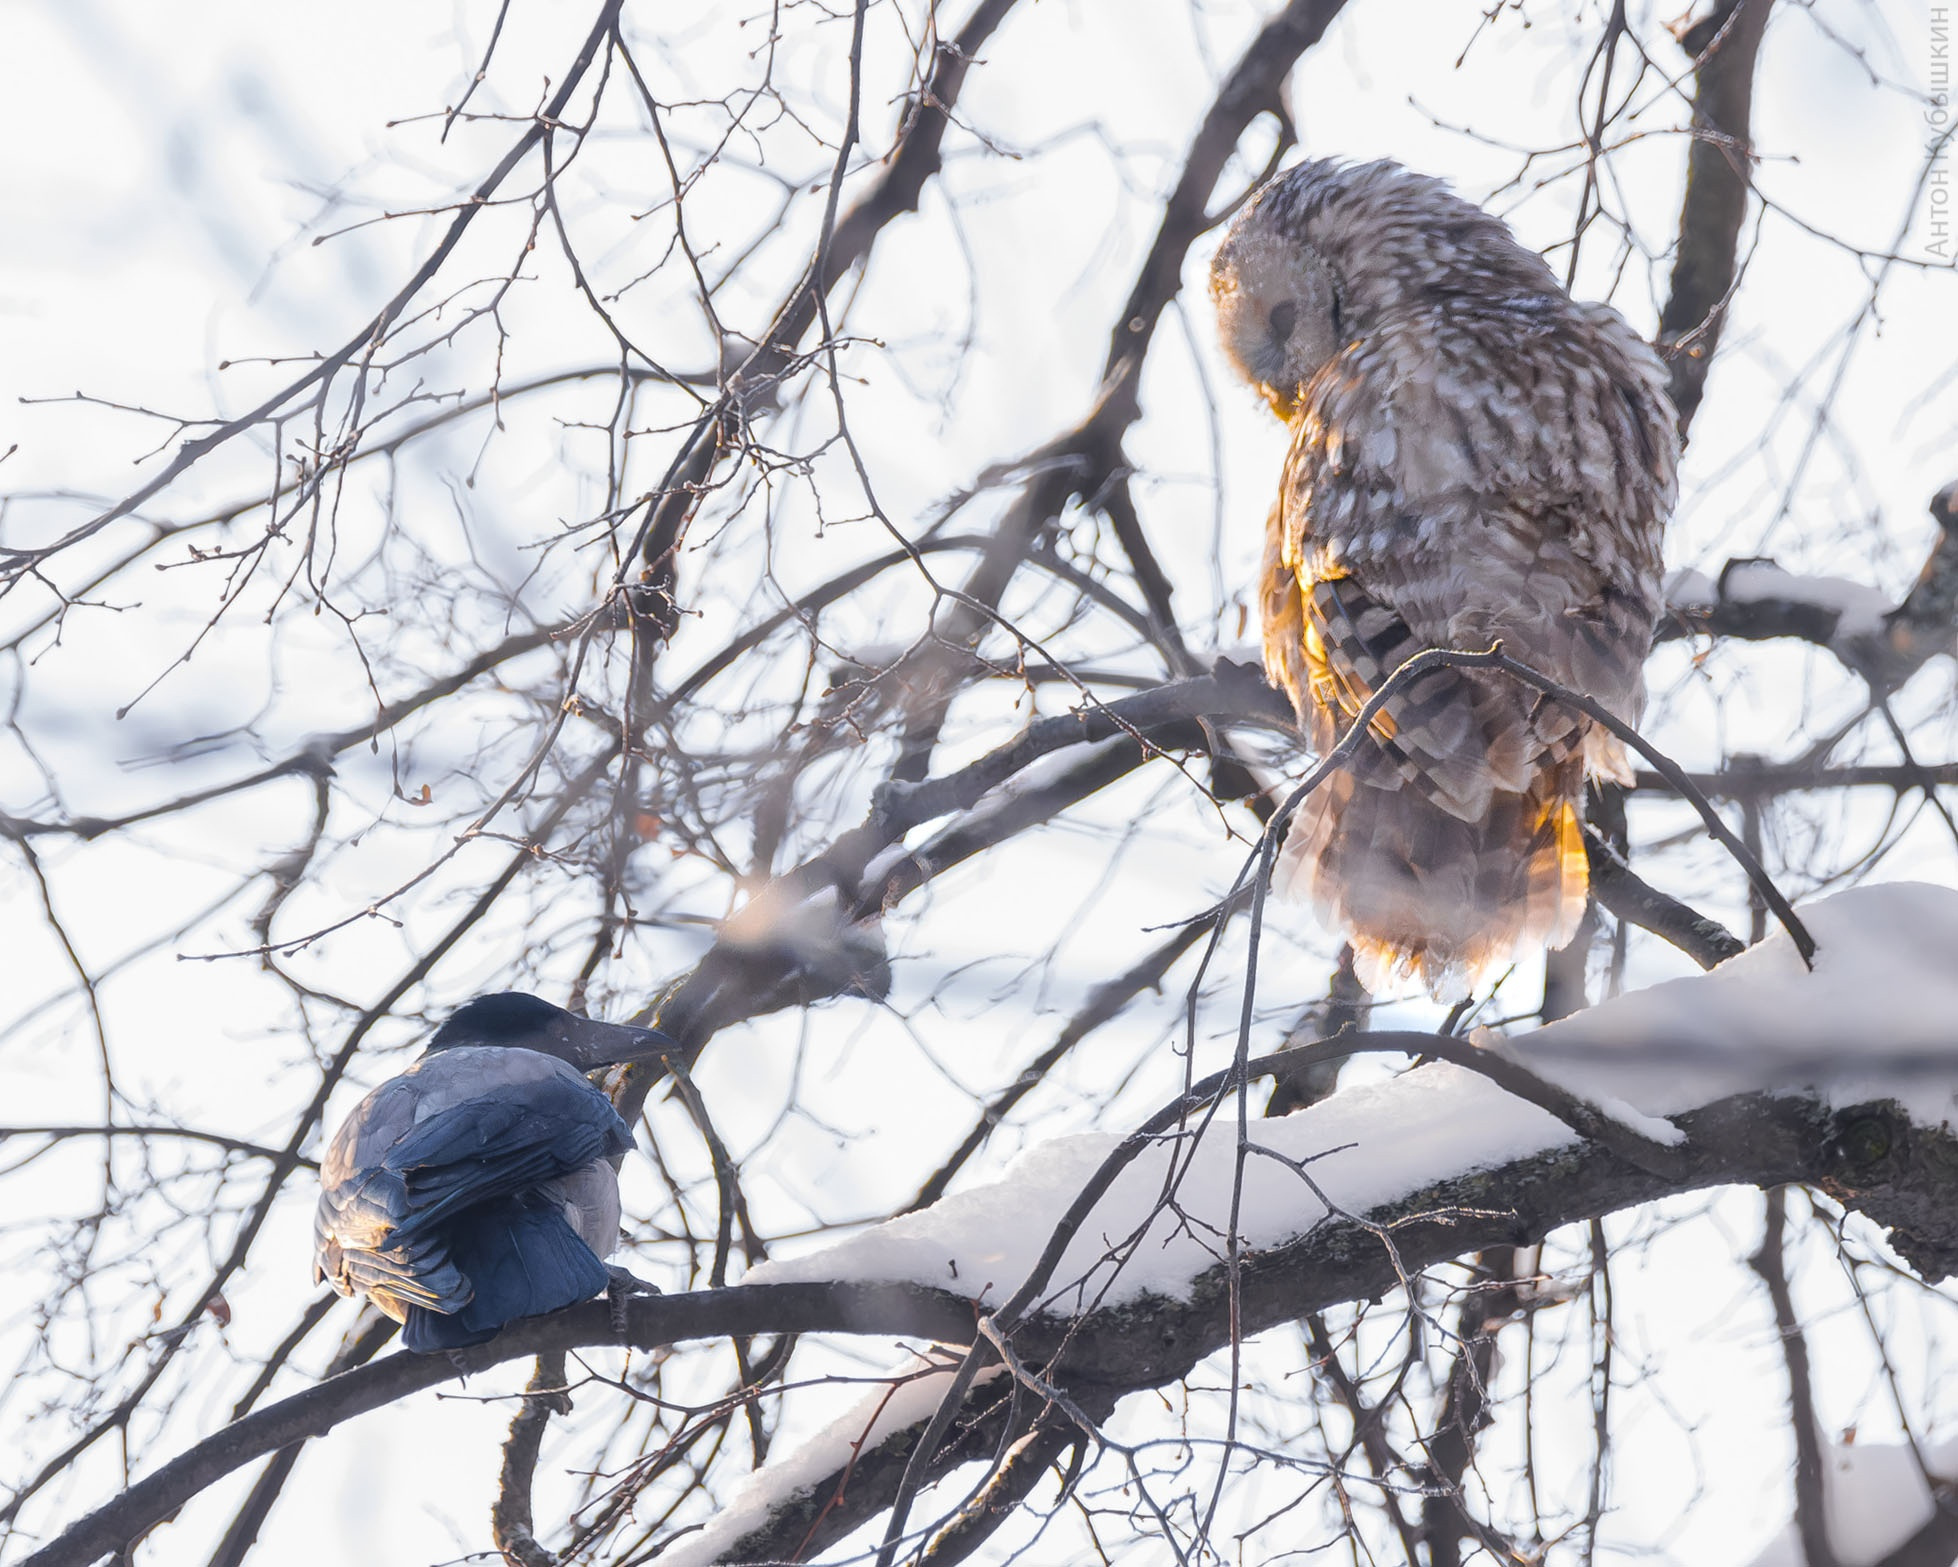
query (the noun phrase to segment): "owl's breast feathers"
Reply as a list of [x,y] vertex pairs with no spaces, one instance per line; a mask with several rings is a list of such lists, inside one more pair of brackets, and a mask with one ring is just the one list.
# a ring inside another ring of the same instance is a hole
[[[1411,309],[1346,347],[1303,388],[1280,495],[1269,521],[1263,599],[1266,663],[1317,748],[1332,746],[1392,669],[1428,645],[1479,651],[1493,644],[1632,722],[1642,707],[1642,668],[1658,613],[1661,531],[1673,497],[1675,444],[1658,363],[1613,312],[1554,298],[1528,310],[1451,302]],[[1618,744],[1582,716],[1495,672],[1433,670],[1390,700],[1346,770],[1306,804],[1286,846],[1287,868],[1329,919],[1348,927],[1374,988],[1415,972],[1437,993],[1459,993],[1522,946],[1567,941],[1583,909],[1587,874],[1577,816],[1586,772],[1627,776]]]

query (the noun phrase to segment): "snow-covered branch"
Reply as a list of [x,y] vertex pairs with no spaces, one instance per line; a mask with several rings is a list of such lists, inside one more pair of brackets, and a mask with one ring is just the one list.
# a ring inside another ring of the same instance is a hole
[[[1805,911],[1821,947],[1812,973],[1780,934],[1706,975],[1660,984],[1482,1052],[1456,1040],[1434,1046],[1452,1056],[1232,1135],[1233,1116],[1204,1114],[1235,1074],[1157,1117],[1148,1136],[1079,1135],[1036,1147],[1002,1177],[798,1258],[763,1264],[739,1287],[633,1302],[627,1339],[645,1350],[706,1336],[828,1332],[973,1344],[977,1326],[1032,1279],[1035,1304],[1000,1330],[1017,1364],[1076,1416],[1092,1420],[1124,1394],[1168,1384],[1229,1343],[1333,1305],[1388,1293],[1423,1269],[1484,1246],[1534,1241],[1562,1226],[1676,1193],[1728,1184],[1813,1183],[1892,1232],[1893,1246],[1926,1277],[1958,1265],[1958,1143],[1947,1124],[1958,1094],[1949,1019],[1958,1013],[1958,891],[1905,884],[1844,892]],[[613,1342],[604,1306],[594,1304],[515,1326],[491,1344],[449,1360],[397,1354],[261,1410],[207,1439],[28,1559],[42,1567],[90,1562],[146,1530],[226,1472],[417,1389],[545,1351]],[[821,1495],[819,1538],[846,1531],[887,1506],[910,1432],[931,1414],[948,1377],[912,1366],[899,1397],[883,1389],[813,1449],[789,1449],[759,1472],[714,1525],[676,1549],[672,1561],[740,1560],[789,1508],[807,1538],[809,1496]],[[1259,1060],[1260,1075],[1279,1075],[1301,1053],[1419,1043],[1358,1035]],[[974,1385],[996,1432],[1002,1413],[996,1377]],[[1237,1263],[1227,1260],[1235,1195]],[[1505,1074],[1539,1103],[1500,1086]],[[971,1456],[962,1440],[944,1462]]]
[[1952,651],[1958,632],[1958,480],[1939,489],[1927,506],[1939,530],[1916,584],[1899,603],[1871,584],[1832,575],[1797,575],[1762,557],[1730,560],[1715,578],[1693,569],[1674,572],[1666,583],[1667,614],[1657,635],[1661,641],[1697,634],[1752,640],[1794,637],[1827,649],[1880,690],[1896,689],[1934,655]]
[[[1661,985],[1540,1030],[1500,1051],[1655,1141],[1680,1136],[1680,1159],[1664,1173],[1611,1151],[1461,1065],[1434,1062],[1374,1088],[1351,1089],[1280,1120],[1253,1123],[1242,1147],[1218,1125],[1169,1131],[1120,1171],[1068,1245],[1038,1310],[1012,1331],[1014,1356],[1077,1410],[1110,1406],[1121,1394],[1172,1382],[1239,1333],[1248,1336],[1329,1306],[1388,1293],[1422,1269],[1489,1245],[1534,1242],[1557,1228],[1671,1194],[1725,1184],[1813,1183],[1892,1232],[1893,1245],[1927,1277],[1958,1267],[1956,1141],[1946,1119],[1958,1101],[1958,1064],[1946,1020],[1958,1011],[1958,982],[1945,959],[1958,943],[1958,892],[1909,884],[1842,893],[1805,913],[1822,946],[1812,974],[1780,935],[1707,975]],[[754,1281],[876,1280],[972,1293],[981,1311],[1026,1279],[1082,1187],[1102,1171],[1122,1140],[1088,1135],[1035,1148],[1001,1179],[802,1258],[756,1269]],[[757,1473],[717,1522],[672,1555],[681,1564],[766,1558],[783,1515],[809,1528],[808,1500],[836,1484],[834,1467],[812,1484],[807,1452]],[[850,1445],[852,1506],[821,1515],[835,1535],[876,1515],[887,1492],[868,1481],[865,1454]],[[832,1427],[830,1443],[870,1428],[895,1453],[904,1449],[880,1401]],[[1233,1280],[1224,1252],[1234,1189],[1242,1258]]]

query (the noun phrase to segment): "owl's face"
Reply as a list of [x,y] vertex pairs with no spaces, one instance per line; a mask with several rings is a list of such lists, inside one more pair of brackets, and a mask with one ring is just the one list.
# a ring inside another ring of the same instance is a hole
[[1296,411],[1302,388],[1347,345],[1406,312],[1452,298],[1541,309],[1547,300],[1569,307],[1566,297],[1540,257],[1518,244],[1501,221],[1448,192],[1440,182],[1385,161],[1353,166],[1331,159],[1301,163],[1256,191],[1237,215],[1212,261],[1211,284],[1226,352],[1241,372],[1288,422]]
[[1211,285],[1225,351],[1242,375],[1258,389],[1281,419],[1289,421],[1297,410],[1301,389],[1343,345],[1339,286],[1332,270],[1318,252],[1289,233],[1269,203],[1261,203],[1239,219],[1221,245],[1212,263]]

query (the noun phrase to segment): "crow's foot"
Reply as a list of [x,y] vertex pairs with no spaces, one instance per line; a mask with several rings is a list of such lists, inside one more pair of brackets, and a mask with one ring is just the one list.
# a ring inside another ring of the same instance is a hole
[[616,1338],[622,1343],[627,1342],[629,1330],[629,1302],[635,1297],[645,1297],[662,1293],[658,1287],[638,1278],[622,1267],[608,1264],[606,1268],[608,1279],[606,1294],[610,1315],[610,1324]]

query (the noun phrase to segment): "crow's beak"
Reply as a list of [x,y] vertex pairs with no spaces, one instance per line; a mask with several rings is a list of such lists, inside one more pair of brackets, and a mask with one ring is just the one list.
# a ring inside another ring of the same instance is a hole
[[559,1055],[583,1071],[655,1059],[679,1048],[675,1040],[655,1029],[626,1024],[617,1024],[571,1016],[555,1032]]

